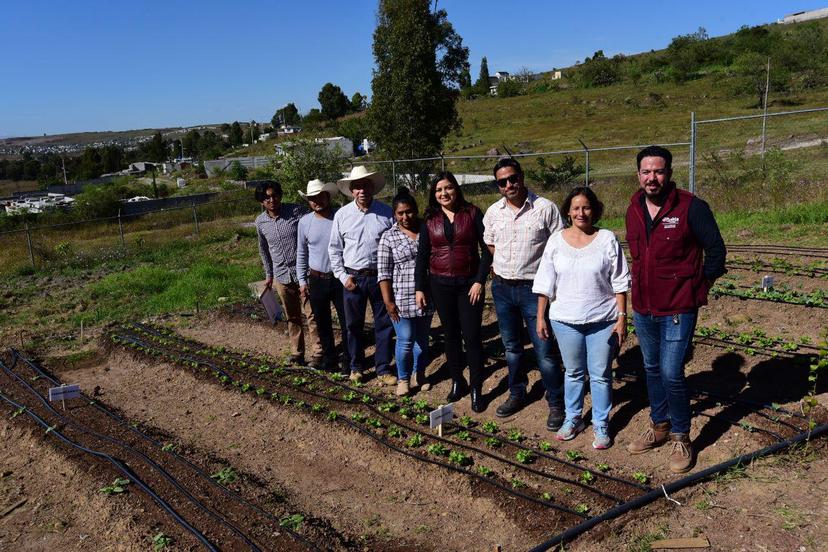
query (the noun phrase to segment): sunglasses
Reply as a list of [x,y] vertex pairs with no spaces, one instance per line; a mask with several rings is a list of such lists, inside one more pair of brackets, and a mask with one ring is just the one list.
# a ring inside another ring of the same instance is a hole
[[518,173],[515,173],[504,178],[496,180],[497,186],[501,188],[505,188],[510,182],[513,186],[519,184],[521,178]]

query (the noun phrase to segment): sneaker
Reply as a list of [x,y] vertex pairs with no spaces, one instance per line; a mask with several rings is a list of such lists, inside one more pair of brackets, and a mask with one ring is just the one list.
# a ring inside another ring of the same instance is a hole
[[549,431],[556,431],[561,428],[564,420],[564,413],[562,408],[558,406],[550,407],[549,415],[548,416],[546,426]]
[[404,379],[400,379],[397,383],[395,394],[400,397],[408,395],[410,390],[408,381]]
[[525,403],[525,399],[510,396],[505,402],[496,409],[496,416],[502,418],[512,416],[522,409]]
[[649,427],[636,439],[627,445],[628,452],[632,454],[639,454],[655,448],[662,445],[667,441],[670,434],[671,423],[669,421],[656,424],[651,422]]
[[383,385],[393,385],[397,384],[397,377],[391,374],[383,374],[377,376],[377,380]]
[[674,473],[685,473],[693,467],[694,463],[694,456],[692,447],[688,434],[683,434],[671,433],[669,436],[671,447],[669,457],[669,469]]
[[361,372],[352,371],[351,373],[350,371],[349,379],[351,382],[358,383],[362,382],[363,377]]
[[607,449],[612,445],[612,441],[605,427],[595,426],[593,427],[594,439],[592,445],[593,449],[602,450]]
[[326,368],[326,364],[321,357],[313,357],[308,363],[308,367],[314,369],[320,370]]
[[422,391],[427,391],[431,389],[431,384],[427,381],[425,371],[416,372],[412,378],[412,387],[418,387]]
[[565,420],[563,424],[554,437],[560,441],[568,441],[574,438],[574,437],[585,429],[585,425],[581,418],[577,418],[570,420]]
[[290,365],[299,366],[305,366],[305,363],[304,356],[300,354],[294,354],[289,357],[289,363]]

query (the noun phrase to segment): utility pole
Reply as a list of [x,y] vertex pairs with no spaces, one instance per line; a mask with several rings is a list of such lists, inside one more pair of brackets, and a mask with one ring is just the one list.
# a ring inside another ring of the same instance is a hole
[[62,166],[63,170],[64,182],[65,186],[68,186],[68,182],[67,177],[65,166],[65,159],[62,155],[61,160],[62,158]]
[[762,134],[761,151],[761,157],[764,159],[766,144],[766,133],[767,111],[767,103],[769,87],[770,61],[770,57],[768,57],[767,66],[766,81],[766,85],[764,93],[763,110]]

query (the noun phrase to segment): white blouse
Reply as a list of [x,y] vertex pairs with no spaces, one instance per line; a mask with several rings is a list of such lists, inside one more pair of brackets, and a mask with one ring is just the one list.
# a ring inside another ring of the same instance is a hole
[[619,315],[614,294],[630,291],[630,275],[627,263],[620,244],[612,231],[600,228],[593,241],[583,248],[575,248],[566,242],[560,230],[548,239],[533,285],[533,292],[550,298],[549,320],[573,324],[583,324],[616,320]]

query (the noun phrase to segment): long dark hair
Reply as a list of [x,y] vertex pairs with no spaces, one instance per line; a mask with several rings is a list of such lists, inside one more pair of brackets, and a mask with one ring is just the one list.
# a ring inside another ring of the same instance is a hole
[[465,200],[462,190],[455,176],[449,171],[441,171],[432,178],[429,189],[428,206],[425,212],[425,218],[430,219],[442,213],[441,206],[437,201],[435,196],[437,184],[443,180],[447,180],[455,186],[457,195],[456,201],[458,206],[458,210],[464,209],[472,205]]

